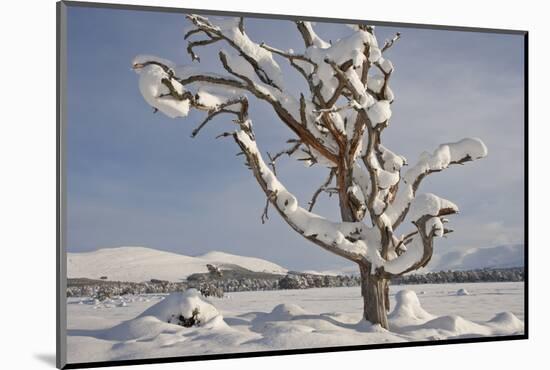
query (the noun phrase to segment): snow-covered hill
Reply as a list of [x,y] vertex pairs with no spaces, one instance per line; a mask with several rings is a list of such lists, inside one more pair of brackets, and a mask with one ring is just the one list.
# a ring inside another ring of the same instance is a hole
[[488,268],[501,268],[520,267],[524,266],[524,245],[502,245],[500,246],[481,248],[473,248],[462,250],[447,252],[436,259],[432,265],[428,265],[429,270],[434,271],[457,270],[470,270]]
[[[433,259],[426,268],[420,270],[420,273],[433,272],[452,270],[472,270],[490,268],[490,269],[524,267],[524,244],[517,245],[503,245],[491,247],[473,248],[445,252],[441,255],[435,254]],[[323,275],[358,275],[359,271],[357,265],[351,265],[320,271],[312,270],[304,271],[309,273]]]
[[166,280],[175,282],[180,281],[194,273],[203,273],[207,272],[206,264],[214,264],[222,267],[232,265],[236,265],[252,271],[285,274],[287,269],[268,261],[262,259],[235,255],[216,251],[210,252],[200,256],[194,257],[142,247],[120,247],[101,249],[96,251],[83,253],[67,253],[68,278],[85,278],[98,279],[104,275],[111,281],[119,281],[140,282],[152,279]]

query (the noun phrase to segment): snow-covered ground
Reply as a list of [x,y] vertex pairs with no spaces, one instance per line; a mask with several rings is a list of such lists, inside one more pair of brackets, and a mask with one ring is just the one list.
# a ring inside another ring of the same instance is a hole
[[[361,321],[361,300],[359,288],[332,288],[232,293],[227,298],[207,300],[193,293],[176,293],[168,297],[160,295],[128,296],[104,302],[75,298],[68,300],[68,363],[156,357],[320,347],[410,341],[433,340],[452,338],[518,334],[523,333],[523,283],[474,283],[462,284],[391,286],[390,293],[392,312],[390,316],[390,332]],[[200,306],[201,327],[186,328],[166,322],[175,315],[189,316],[190,308]]]

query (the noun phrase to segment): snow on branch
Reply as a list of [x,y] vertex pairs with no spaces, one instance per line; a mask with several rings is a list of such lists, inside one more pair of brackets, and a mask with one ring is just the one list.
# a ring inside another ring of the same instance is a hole
[[401,35],[400,32],[397,32],[392,39],[386,41],[384,45],[381,50],[382,54],[384,52],[393,46],[396,41],[400,39]]
[[452,231],[444,227],[445,220],[443,216],[450,215],[458,212],[458,208],[451,202],[438,197],[432,194],[426,194],[422,197],[415,198],[414,210],[412,218],[417,230],[404,237],[399,244],[394,247],[395,253],[398,255],[384,263],[379,269],[379,273],[389,275],[388,277],[401,275],[418,269],[425,266],[431,260],[433,253],[433,243],[435,237],[441,237]]
[[329,48],[330,44],[320,38],[315,32],[311,23],[306,21],[297,21],[296,24],[298,29],[301,34],[305,44],[306,48],[313,46],[320,48]]
[[[308,119],[305,126],[301,118],[307,118],[307,112],[301,111],[300,107],[307,107],[307,102],[300,103],[288,95],[274,89],[270,90],[258,84],[245,74],[241,74],[238,63],[221,50],[219,56],[223,67],[232,76],[227,76],[198,71],[188,67],[176,67],[172,62],[156,57],[143,55],[135,58],[133,64],[133,68],[140,76],[139,84],[141,93],[148,104],[172,118],[183,117],[187,116],[190,107],[215,113],[226,101],[242,96],[243,90],[251,93],[257,98],[270,104],[279,118],[294,132],[301,141],[315,150],[319,157],[323,157],[327,162],[336,163],[337,157],[334,151],[334,146],[329,138],[323,137],[313,125],[313,119]],[[223,91],[216,91],[207,96],[208,90],[213,87],[223,88]],[[227,98],[220,100],[220,95],[229,94]],[[203,93],[195,97],[193,90]],[[205,100],[212,104],[207,105]]]
[[[232,137],[239,146],[249,168],[267,197],[261,218],[263,224],[268,218],[268,209],[271,205],[296,232],[325,249],[368,268],[369,273],[385,279],[426,266],[432,256],[434,239],[452,231],[445,227],[445,216],[457,213],[459,208],[451,202],[431,194],[416,194],[423,179],[454,164],[462,164],[487,156],[487,149],[480,139],[469,138],[453,143],[442,144],[432,153],[423,153],[417,163],[405,172],[406,159],[382,145],[382,133],[391,120],[394,95],[388,84],[395,68],[385,54],[402,36],[398,33],[379,47],[372,27],[357,24],[350,35],[328,43],[317,35],[311,23],[303,21],[295,22],[305,46],[304,51],[284,50],[263,43],[257,44],[247,36],[244,18],[208,18],[197,15],[188,15],[194,27],[185,35],[192,60],[200,62],[198,48],[216,43],[223,75],[201,71],[195,67],[179,67],[167,60],[150,56],[138,56],[132,66],[139,75],[139,88],[146,102],[158,111],[172,118],[186,117],[192,107],[207,114],[191,133],[193,138],[214,118],[224,114],[233,115],[237,130],[223,133],[217,137]],[[268,153],[269,163],[265,163],[258,149],[249,118],[247,93],[271,106],[275,114],[296,136],[289,140],[291,147],[273,155]],[[275,164],[285,154],[309,166],[316,164],[328,167],[328,176],[315,192],[305,210],[278,179]],[[306,80],[310,93],[299,92],[299,99],[285,89],[282,72],[274,56],[287,60]],[[338,195],[342,222],[334,222],[311,212],[322,192]],[[394,232],[408,216],[415,227],[414,231],[398,238]],[[367,214],[370,218],[370,226],[362,222]]]
[[[363,223],[357,222],[353,223],[347,222],[338,223],[332,222],[299,206],[298,201],[281,183],[262,158],[255,141],[244,130],[238,130],[232,135],[246,157],[248,166],[252,169],[255,177],[271,203],[284,219],[293,229],[306,238],[325,249],[350,260],[358,262],[365,260],[378,266],[383,262],[375,246],[378,233],[366,227]],[[367,247],[371,242],[375,247]]]
[[418,163],[406,172],[398,185],[399,189],[392,204],[388,206],[386,213],[395,230],[406,217],[412,202],[423,179],[428,175],[432,173],[439,172],[454,164],[463,164],[467,162],[482,158],[487,155],[487,149],[484,143],[478,138],[466,138],[454,143],[441,144],[432,154],[427,153],[423,153]]
[[[273,58],[272,53],[251,40],[245,33],[242,18],[211,19],[197,15],[188,15],[187,18],[197,27],[196,29],[202,31],[209,38],[199,41],[192,41],[189,43],[188,50],[193,60],[197,59],[196,55],[193,51],[193,47],[207,45],[222,40],[226,41],[243,59],[250,64],[260,81],[277,89],[281,90],[283,86],[283,82],[281,70],[279,66]],[[249,79],[253,76],[247,76]]]

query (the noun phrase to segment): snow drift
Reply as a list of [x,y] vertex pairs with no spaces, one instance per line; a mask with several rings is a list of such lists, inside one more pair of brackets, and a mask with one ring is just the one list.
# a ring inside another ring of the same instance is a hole
[[191,288],[185,292],[172,293],[161,301],[155,304],[133,319],[126,321],[99,334],[99,338],[118,341],[141,340],[152,340],[162,335],[164,336],[168,335],[181,336],[190,330],[189,329],[177,324],[179,316],[188,318],[192,317],[194,309],[198,309],[198,318],[200,323],[196,327],[225,329],[226,325],[221,315],[214,306],[203,298],[197,290]]
[[200,321],[200,325],[208,324],[209,322],[220,315],[216,308],[210,303],[204,299],[196,289],[190,289],[183,293],[179,292],[171,294],[161,301],[148,309],[138,316],[138,318],[150,316],[164,322],[173,323],[177,320],[177,317],[181,315],[187,318],[191,317],[195,309],[199,310],[198,317]]
[[[310,311],[317,303],[307,309],[298,304],[290,302],[277,304],[270,310],[253,312],[243,311],[239,314],[224,313],[217,305],[224,306],[224,302],[239,300],[239,295],[235,294],[229,299],[206,300],[195,290],[172,294],[153,304],[133,318],[107,329],[91,330],[69,330],[69,360],[76,362],[93,359],[99,361],[104,360],[240,352],[262,351],[295,348],[306,348],[359,345],[378,343],[420,341],[471,337],[521,334],[524,330],[524,323],[510,312],[501,312],[488,321],[472,321],[455,314],[437,316],[425,310],[414,291],[405,289],[396,292],[394,309],[389,316],[390,330],[386,330],[381,327],[359,319],[359,313],[344,313],[340,312],[316,313]],[[201,322],[200,326],[184,327],[168,322],[180,315],[189,316],[198,308]],[[260,302],[267,307],[276,301],[254,292],[254,299],[247,304],[246,309],[253,302]],[[90,310],[97,315],[105,309],[92,310],[90,305],[100,306],[105,304],[93,301],[89,304],[71,305],[81,310]],[[142,303],[129,301],[127,307],[112,305],[108,309],[123,313],[137,303]],[[306,305],[311,298],[296,301]],[[449,296],[461,300],[468,297]],[[280,294],[273,297],[281,299]]]

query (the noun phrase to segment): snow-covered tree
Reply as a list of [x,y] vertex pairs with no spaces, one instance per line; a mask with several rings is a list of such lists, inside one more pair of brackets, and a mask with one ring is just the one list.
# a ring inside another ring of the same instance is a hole
[[[417,193],[422,181],[427,175],[441,171],[454,164],[461,164],[486,156],[487,150],[481,139],[471,138],[441,145],[432,153],[423,153],[418,162],[405,171],[406,159],[382,145],[382,133],[389,123],[394,95],[389,84],[394,68],[384,54],[400,37],[400,33],[379,46],[372,26],[361,24],[351,26],[349,36],[330,43],[317,36],[312,23],[297,20],[294,25],[303,40],[303,51],[282,50],[262,42],[253,41],[246,32],[244,18],[208,18],[197,15],[187,15],[192,27],[184,37],[188,42],[187,50],[193,61],[200,62],[197,47],[214,44],[219,45],[219,61],[224,70],[223,74],[208,72],[189,66],[177,66],[168,60],[151,56],[137,56],[132,66],[139,75],[139,88],[146,102],[159,111],[172,118],[187,116],[191,107],[206,112],[205,120],[192,131],[193,138],[213,118],[222,114],[232,116],[236,129],[218,136],[232,138],[240,148],[248,166],[267,198],[261,222],[267,217],[268,205],[272,205],[291,228],[308,240],[326,250],[358,264],[361,275],[365,319],[388,329],[387,313],[389,309],[388,280],[426,266],[432,256],[434,239],[450,232],[445,226],[448,216],[459,212],[455,203],[429,193]],[[280,120],[292,133],[288,149],[264,159],[256,141],[251,120],[248,113],[249,97],[255,102],[268,104]],[[307,204],[301,203],[283,184],[277,175],[275,163],[283,154],[308,164],[327,168],[327,177]],[[341,221],[333,221],[313,212],[318,196],[324,192],[338,195]],[[279,65],[281,61],[288,63],[307,84],[309,90],[294,96],[284,84],[294,77],[283,75]],[[412,231],[397,232],[406,217],[412,222]]]

